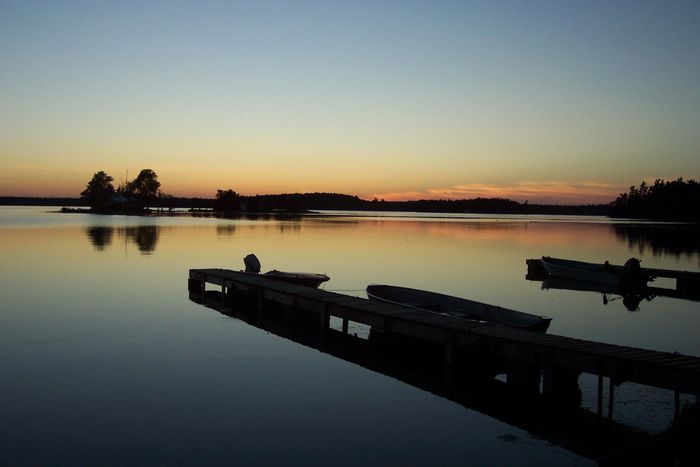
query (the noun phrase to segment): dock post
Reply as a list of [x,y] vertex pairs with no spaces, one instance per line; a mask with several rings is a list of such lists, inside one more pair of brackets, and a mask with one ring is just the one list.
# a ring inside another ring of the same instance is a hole
[[554,377],[553,375],[554,369],[551,363],[546,363],[548,364],[543,365],[542,372],[542,395],[549,395],[553,393],[554,387],[553,381]]
[[329,316],[328,312],[324,310],[324,311],[321,312],[320,317],[320,326],[322,331],[324,331],[328,328],[329,324]]
[[328,337],[328,330],[330,326],[330,314],[328,311],[328,304],[324,304],[323,308],[319,314],[319,341],[318,345],[320,350],[324,350],[326,348]]
[[554,364],[548,364],[543,366],[542,393],[546,396],[561,409],[570,410],[574,410],[580,406],[581,398],[581,392],[578,385],[579,371]]
[[674,420],[675,422],[678,418],[680,414],[680,394],[678,390],[674,390]]
[[205,293],[205,281],[198,279],[188,279],[188,291],[195,293],[201,297],[203,297]]
[[342,321],[342,332],[343,334],[347,334],[348,332],[348,326],[349,322],[348,318],[343,318]]
[[329,327],[330,323],[330,315],[327,309],[327,306],[324,306],[323,310],[319,313],[320,321],[320,328],[322,333],[325,333],[325,330]]
[[444,351],[444,356],[445,364],[449,365],[452,363],[453,359],[454,336],[451,332],[448,336],[444,345],[445,346]]
[[535,394],[539,393],[541,380],[540,368],[534,364],[510,364],[506,372],[506,384],[510,386],[519,388],[522,391],[531,394]]
[[598,381],[597,392],[597,414],[599,418],[603,416],[603,376],[600,372],[597,377]]
[[608,405],[608,419],[612,419],[613,415],[614,395],[614,383],[613,378],[611,375],[609,378],[609,384]]

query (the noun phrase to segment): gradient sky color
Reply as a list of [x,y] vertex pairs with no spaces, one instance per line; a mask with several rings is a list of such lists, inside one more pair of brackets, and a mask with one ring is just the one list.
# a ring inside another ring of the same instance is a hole
[[179,196],[213,196],[217,188],[231,188],[243,194],[327,191],[390,199],[504,196],[521,201],[565,203],[606,202],[645,179],[700,178],[700,2],[694,1],[472,1],[161,1],[0,1],[0,195],[77,196],[95,171],[104,170],[120,181],[146,167],[157,171],[164,191]]

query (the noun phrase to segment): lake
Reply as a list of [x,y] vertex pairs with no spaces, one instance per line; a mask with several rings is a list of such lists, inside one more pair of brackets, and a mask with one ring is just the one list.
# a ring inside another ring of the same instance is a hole
[[[632,301],[596,292],[543,289],[543,282],[527,280],[526,259],[548,256],[621,264],[634,255],[647,267],[700,271],[700,236],[687,226],[616,222],[601,218],[446,215],[399,213],[337,213],[289,218],[223,219],[185,216],[143,217],[62,214],[49,207],[0,207],[0,376],[0,463],[55,465],[84,464],[415,465],[594,465],[591,461],[497,419],[379,373],[288,340],[190,301],[187,290],[188,268],[243,268],[242,257],[255,252],[265,269],[302,270],[329,274],[325,289],[360,297],[368,283],[384,283],[427,289],[551,317],[550,333],[611,343],[700,356],[700,302],[658,296]],[[673,413],[673,398],[668,392],[625,383],[616,391],[616,420],[651,432],[667,427]],[[584,407],[593,408],[595,381],[584,375],[580,380]]]

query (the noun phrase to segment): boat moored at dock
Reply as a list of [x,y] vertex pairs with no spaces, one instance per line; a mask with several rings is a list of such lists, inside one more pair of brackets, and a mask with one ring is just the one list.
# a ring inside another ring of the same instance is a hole
[[[320,284],[328,281],[331,278],[325,274],[318,273],[298,272],[288,272],[275,270],[271,270],[261,275],[271,279],[314,288],[318,288]],[[261,266],[260,262],[254,254],[249,254],[244,259],[244,263],[246,268],[244,272],[251,274],[260,274]]]
[[645,286],[652,278],[641,269],[639,259],[631,258],[626,262],[624,266],[614,265],[607,262],[603,263],[590,263],[579,261],[543,256],[541,260],[543,267],[548,274],[552,276],[581,281],[612,285],[612,286],[633,287]]
[[418,289],[387,285],[369,285],[366,290],[368,297],[372,299],[424,311],[470,320],[490,322],[516,328],[545,332],[551,322],[551,318],[544,317],[471,300]]

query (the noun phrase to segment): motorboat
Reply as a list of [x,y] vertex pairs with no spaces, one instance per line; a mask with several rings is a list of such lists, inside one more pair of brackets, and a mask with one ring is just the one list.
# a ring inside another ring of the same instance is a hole
[[368,297],[371,299],[433,313],[456,317],[467,320],[490,322],[516,328],[545,332],[551,322],[551,318],[531,314],[466,299],[418,289],[388,285],[369,285],[366,290]]
[[325,274],[302,272],[289,272],[273,270],[260,274],[261,266],[260,262],[254,254],[250,254],[244,257],[245,270],[244,272],[252,274],[257,274],[271,279],[308,287],[316,288],[331,278]]

